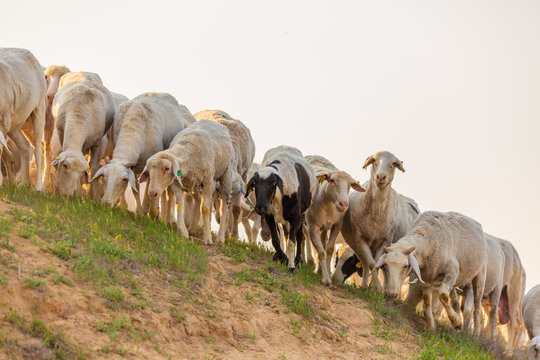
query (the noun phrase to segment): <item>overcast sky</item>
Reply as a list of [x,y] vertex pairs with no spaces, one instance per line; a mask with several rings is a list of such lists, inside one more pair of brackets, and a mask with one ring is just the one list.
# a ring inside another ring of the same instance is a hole
[[257,146],[256,161],[260,161],[267,149],[282,144],[296,146],[306,154],[321,154],[363,182],[370,176],[361,168],[366,157],[380,149],[390,150],[404,162],[405,174],[397,173],[393,185],[396,190],[415,199],[422,210],[458,211],[481,222],[486,232],[513,241],[527,270],[527,290],[540,282],[540,207],[540,1],[530,1],[289,1],[72,1],[39,1],[3,0],[0,15],[0,45],[29,48],[44,66],[63,63],[73,71],[96,71],[110,90],[132,97],[147,91],[168,91],[191,110],[221,109],[249,125]]

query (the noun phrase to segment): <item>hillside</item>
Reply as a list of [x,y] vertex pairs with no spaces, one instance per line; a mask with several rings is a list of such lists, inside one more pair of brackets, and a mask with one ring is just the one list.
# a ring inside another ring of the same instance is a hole
[[284,266],[275,264],[266,250],[233,240],[214,247],[204,247],[178,236],[175,230],[151,218],[137,218],[127,211],[105,207],[79,198],[69,199],[31,191],[27,188],[4,186],[0,191],[0,359],[97,359],[101,358],[158,359],[438,359],[488,359],[496,357],[484,351],[485,347],[467,336],[448,330],[432,333],[421,332],[421,319],[400,305],[388,301],[381,294],[349,286],[324,287],[319,284],[320,278],[309,266],[303,266],[292,276]]

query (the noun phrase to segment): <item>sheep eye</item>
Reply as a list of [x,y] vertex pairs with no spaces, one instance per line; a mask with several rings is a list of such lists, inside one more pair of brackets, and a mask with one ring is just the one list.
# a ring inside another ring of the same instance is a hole
[[331,183],[332,183],[336,182],[332,179],[329,179],[330,184]]
[[122,180],[123,182],[127,182],[129,180],[127,178],[123,178]]
[[64,168],[67,168],[68,166],[65,162],[63,165]]

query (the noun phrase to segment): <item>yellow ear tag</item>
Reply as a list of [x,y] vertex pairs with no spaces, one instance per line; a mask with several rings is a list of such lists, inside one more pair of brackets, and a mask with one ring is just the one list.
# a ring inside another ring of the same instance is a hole
[[247,192],[247,183],[246,184],[245,182],[244,187]]
[[54,159],[59,160],[62,158],[59,156],[58,156]]
[[325,181],[327,177],[326,175],[322,175],[319,179],[319,184],[321,184]]
[[357,269],[358,267],[359,269],[363,267],[362,266],[360,262],[359,262],[355,265]]

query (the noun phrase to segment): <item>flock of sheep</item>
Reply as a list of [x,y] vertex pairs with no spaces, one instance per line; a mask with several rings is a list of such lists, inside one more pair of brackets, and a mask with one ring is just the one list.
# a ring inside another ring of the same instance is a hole
[[[249,241],[254,244],[259,234],[265,242],[271,239],[275,251],[274,260],[286,263],[292,272],[300,261],[313,261],[322,275],[322,283],[342,282],[356,272],[362,277],[362,283],[384,291],[393,299],[400,299],[402,285],[409,279],[406,301],[415,306],[422,301],[427,329],[435,329],[434,317],[444,308],[452,326],[479,333],[483,330],[495,337],[497,324],[508,324],[508,351],[515,350],[524,324],[532,341],[527,345],[530,358],[540,359],[540,285],[534,288],[525,296],[525,272],[518,255],[511,243],[484,233],[481,225],[469,217],[453,212],[420,211],[415,201],[396,192],[391,186],[395,171],[405,172],[403,162],[390,152],[380,151],[366,158],[363,168],[371,167],[371,178],[364,185],[320,155],[305,156],[295,147],[279,146],[267,151],[261,164],[254,164],[255,144],[247,126],[222,111],[202,111],[193,115],[171,95],[164,93],[145,93],[132,99],[110,92],[96,73],[72,72],[64,66],[43,67],[28,50],[0,47],[0,153],[2,157],[1,183],[5,174],[11,182],[31,183],[30,170],[35,164],[35,188],[40,191],[45,185],[66,196],[87,191],[93,200],[126,207],[128,196],[134,196],[137,214],[150,214],[176,226],[186,238],[203,227],[202,243],[213,244],[210,224],[212,212],[220,225],[215,241],[222,243],[227,235],[238,236],[239,222],[243,224]],[[482,306],[487,314],[487,325],[484,330]],[[318,257],[312,257],[312,245]],[[384,277],[381,285],[379,269]]]

